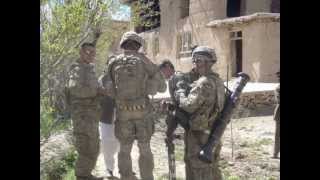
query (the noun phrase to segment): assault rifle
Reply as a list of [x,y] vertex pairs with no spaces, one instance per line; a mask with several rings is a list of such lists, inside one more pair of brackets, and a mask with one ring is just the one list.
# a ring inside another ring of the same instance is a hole
[[[188,128],[187,120],[187,116],[186,112],[180,111],[177,113],[177,107],[175,105],[168,103],[166,103],[167,107],[167,115],[166,119],[167,129],[166,133],[167,139],[166,137],[165,142],[167,146],[168,157],[169,173],[169,180],[176,180],[176,174],[175,157],[174,150],[175,152],[174,139],[178,139],[182,138],[178,135],[174,134],[174,132],[178,125],[179,123],[184,129]],[[180,114],[178,116],[180,117],[177,117],[177,114]],[[186,120],[181,120],[181,119],[185,119]]]
[[178,135],[174,135],[170,138],[166,138],[165,141],[167,146],[168,152],[167,150],[168,154],[168,158],[169,170],[169,180],[176,180],[176,172],[175,159],[175,155],[174,150],[175,152],[175,147],[173,141],[174,139],[178,139],[182,138]]

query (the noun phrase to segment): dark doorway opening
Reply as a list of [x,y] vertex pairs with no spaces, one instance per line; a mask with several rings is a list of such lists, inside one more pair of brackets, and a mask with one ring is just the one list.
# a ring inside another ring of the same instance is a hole
[[274,13],[280,13],[280,0],[272,0],[271,3],[271,12]]
[[235,40],[235,49],[236,55],[235,53],[236,69],[236,74],[240,72],[242,72],[242,39],[237,39],[239,40]]
[[243,54],[242,35],[242,31],[233,31],[235,32],[230,32],[231,48],[231,75],[234,76],[238,73],[243,71],[243,62],[242,58]]
[[227,0],[227,17],[239,17],[241,14],[241,1],[243,0]]

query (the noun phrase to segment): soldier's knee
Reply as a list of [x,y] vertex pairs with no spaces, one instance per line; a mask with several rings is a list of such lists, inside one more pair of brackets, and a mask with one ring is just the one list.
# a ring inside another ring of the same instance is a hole
[[131,150],[127,149],[120,148],[119,155],[120,157],[124,155],[127,155],[131,153]]
[[76,133],[74,134],[75,138],[74,144],[78,151],[86,150],[89,145],[89,136],[86,135],[82,133]]
[[151,143],[146,142],[140,143],[142,142],[138,142],[138,144],[139,150],[141,155],[150,155],[150,154],[152,155],[150,144]]
[[142,120],[138,126],[139,126],[137,130],[137,137],[138,141],[143,142],[148,142],[150,141],[152,136],[154,132],[154,123],[152,119],[148,118],[147,118],[143,120]]
[[212,168],[212,163],[209,163],[211,164],[202,161],[197,157],[191,157],[193,158],[189,158],[188,161],[190,163],[190,167],[193,169],[196,168],[201,169],[205,169]]

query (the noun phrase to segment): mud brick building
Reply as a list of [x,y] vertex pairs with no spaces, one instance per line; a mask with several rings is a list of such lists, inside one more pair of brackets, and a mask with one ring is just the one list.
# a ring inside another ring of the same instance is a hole
[[185,72],[191,69],[191,47],[194,45],[206,45],[216,49],[217,54],[219,61],[213,68],[225,81],[229,71],[229,78],[241,71],[249,74],[251,78],[251,82],[256,82],[273,83],[278,81],[275,72],[279,70],[280,66],[280,0],[121,0],[122,3],[132,6],[139,1],[143,5],[148,7],[148,11],[142,11],[138,13],[141,21],[152,22],[151,25],[137,25],[132,22],[131,29],[141,34],[146,39],[145,50],[146,54],[156,63],[158,63],[165,58],[170,59],[178,70]]

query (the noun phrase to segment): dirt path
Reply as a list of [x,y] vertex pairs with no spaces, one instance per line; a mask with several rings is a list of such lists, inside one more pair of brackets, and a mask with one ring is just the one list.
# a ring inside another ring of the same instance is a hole
[[[275,159],[269,158],[272,156],[274,140],[274,127],[275,125],[272,116],[263,116],[259,117],[254,117],[235,119],[232,122],[232,126],[234,155],[232,159],[231,132],[230,130],[231,124],[229,124],[223,138],[223,145],[221,155],[220,166],[226,180],[274,180],[279,179],[280,170],[279,167],[279,159]],[[152,151],[154,155],[154,162],[155,166],[154,173],[156,180],[162,180],[167,179],[168,168],[167,161],[167,154],[166,147],[164,143],[164,138],[165,125],[163,120],[160,120],[156,125],[156,132],[152,138],[151,142],[152,146]],[[185,179],[183,156],[183,140],[176,140],[176,168],[178,179]],[[139,178],[138,157],[138,149],[136,144],[134,144],[132,154],[133,168]],[[105,168],[102,154],[100,154],[96,168],[95,173],[100,176],[104,175]],[[177,132],[182,134],[183,130],[179,128]],[[119,177],[118,170],[116,169],[115,175]]]

